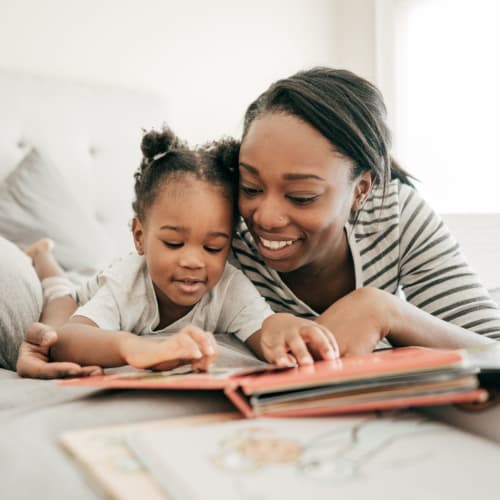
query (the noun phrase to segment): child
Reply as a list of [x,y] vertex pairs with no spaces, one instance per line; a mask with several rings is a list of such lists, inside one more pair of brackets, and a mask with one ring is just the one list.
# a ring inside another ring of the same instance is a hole
[[[275,314],[246,277],[227,262],[235,219],[237,144],[227,141],[191,150],[176,138],[168,128],[159,133],[151,131],[143,136],[142,147],[144,158],[135,176],[135,196],[132,229],[137,255],[130,255],[115,263],[78,292],[77,300],[80,306],[69,322],[57,329],[58,342],[51,347],[52,360],[70,362],[87,367],[88,373],[95,373],[99,368],[130,364],[138,368],[167,369],[190,361],[195,369],[207,369],[216,356],[216,346],[212,331],[233,333],[244,342],[264,328],[277,331],[313,325],[311,336],[319,329],[315,324],[288,314]],[[51,323],[53,319],[47,317],[49,308],[61,300],[70,300],[57,278],[44,291],[49,300],[41,320]],[[41,277],[44,269],[50,271],[50,249],[42,246],[31,250],[35,266]],[[335,354],[332,345],[323,345],[324,357],[333,358]],[[33,328],[44,328],[39,323]]]

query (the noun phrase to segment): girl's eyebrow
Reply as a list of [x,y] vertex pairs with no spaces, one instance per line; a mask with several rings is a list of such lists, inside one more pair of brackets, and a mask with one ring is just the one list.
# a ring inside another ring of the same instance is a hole
[[[314,174],[304,173],[305,174],[297,173],[290,173],[282,175],[284,180],[302,180],[313,179],[322,181],[327,183],[326,179]],[[240,162],[239,166],[245,169],[250,173],[254,175],[259,176],[259,172],[256,168],[244,163]]]
[[160,230],[171,230],[179,232],[185,232],[189,229],[185,228],[187,227],[181,226],[164,225],[160,227]]
[[214,237],[222,237],[228,239],[230,239],[230,235],[224,232],[216,232],[218,231],[209,233],[209,236]]
[[[183,232],[185,233],[190,231],[190,229],[184,226],[183,226],[164,225],[160,227],[160,230],[170,230],[179,232]],[[220,231],[214,231],[207,234],[211,237],[222,237],[228,239],[230,239],[230,235],[227,233]]]

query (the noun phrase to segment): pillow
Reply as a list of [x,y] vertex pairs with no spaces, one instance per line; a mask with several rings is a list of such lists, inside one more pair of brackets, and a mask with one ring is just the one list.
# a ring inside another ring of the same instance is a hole
[[19,345],[23,339],[25,330],[33,321],[37,321],[40,315],[42,307],[42,292],[40,282],[34,270],[31,260],[20,249],[0,236],[0,364],[1,368],[15,369]]
[[108,236],[103,229],[88,211],[78,204],[62,174],[51,164],[43,160],[36,150],[32,148],[15,168],[0,184],[0,235],[11,241],[21,248],[25,248],[40,238],[48,237],[55,241],[55,256],[60,264],[65,270],[87,275],[91,275],[109,263],[113,257],[112,246]]

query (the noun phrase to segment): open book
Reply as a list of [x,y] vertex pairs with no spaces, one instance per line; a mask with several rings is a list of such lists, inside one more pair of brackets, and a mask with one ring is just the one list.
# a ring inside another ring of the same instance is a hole
[[192,373],[183,368],[166,372],[135,371],[115,373],[92,377],[59,381],[62,386],[93,386],[105,388],[172,389],[192,389],[223,390],[227,396],[245,416],[309,416],[368,411],[385,409],[457,403],[484,403],[488,398],[488,392],[479,386],[477,362],[464,350],[446,350],[417,347],[406,347],[344,358],[334,361],[321,361],[313,365],[282,369],[268,365],[255,369],[226,367],[205,373]]
[[496,444],[429,419],[415,412],[396,410],[392,411],[322,418],[267,419],[249,420],[238,418],[238,413],[204,415],[66,432],[60,439],[64,447],[103,488],[108,497],[123,500],[142,498],[161,500],[216,498],[220,500],[247,500],[260,498],[315,499],[347,498],[351,500],[371,498],[398,499],[497,499],[496,472],[500,458],[500,447]]

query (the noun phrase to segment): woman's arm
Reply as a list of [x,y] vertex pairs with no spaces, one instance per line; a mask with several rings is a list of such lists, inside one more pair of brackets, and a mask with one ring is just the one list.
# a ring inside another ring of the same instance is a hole
[[398,297],[381,290],[374,288],[365,287],[354,291],[339,300],[318,317],[316,321],[332,331],[338,343],[341,355],[371,352],[385,336],[394,346],[411,345],[418,345],[432,347],[459,348],[490,343],[494,341],[436,317],[409,303]]

